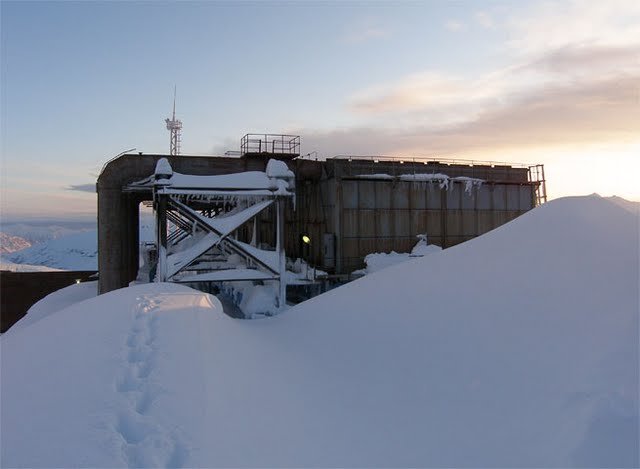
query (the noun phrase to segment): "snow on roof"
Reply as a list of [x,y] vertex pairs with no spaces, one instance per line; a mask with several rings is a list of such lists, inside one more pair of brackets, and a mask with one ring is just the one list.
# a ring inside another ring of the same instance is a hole
[[[404,174],[397,176],[398,179],[402,181],[417,182],[435,182],[439,183],[440,187],[445,189],[449,188],[449,181],[455,181],[465,183],[465,192],[470,193],[473,187],[478,187],[487,181],[481,179],[461,176],[457,177],[451,177],[442,173],[413,173],[409,174]],[[363,179],[384,180],[392,180],[397,178],[388,174],[376,173],[378,174],[361,174],[356,177]]]
[[154,175],[130,184],[128,188],[135,188],[156,186],[159,190],[167,193],[180,194],[195,193],[215,195],[224,195],[228,192],[238,195],[264,196],[281,195],[292,196],[295,188],[294,173],[288,169],[286,163],[272,159],[267,163],[266,172],[258,171],[249,171],[220,175],[192,175],[184,174],[174,171],[166,158],[162,158],[157,162]]
[[272,185],[271,180],[265,172],[255,171],[249,171],[241,173],[236,173],[224,175],[211,175],[207,176],[195,175],[188,175],[174,172],[171,182],[172,187],[177,188],[224,189],[251,189],[255,190],[262,189],[269,189]]
[[232,319],[223,314],[215,297],[171,284],[152,284],[117,290],[57,312],[20,330],[10,330],[0,338],[2,353],[2,466],[175,466],[198,467],[227,466],[262,467],[290,466],[497,467],[638,466],[638,235],[638,216],[599,196],[553,200],[499,228],[463,244],[380,271],[301,304],[274,318],[250,321]]
[[275,178],[294,178],[295,176],[293,172],[289,169],[286,163],[280,160],[270,159],[267,164],[266,169],[266,173],[268,177]]

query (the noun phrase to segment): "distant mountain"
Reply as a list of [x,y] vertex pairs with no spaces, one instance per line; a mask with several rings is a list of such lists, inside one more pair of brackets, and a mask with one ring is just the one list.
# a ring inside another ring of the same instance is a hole
[[91,230],[72,234],[31,246],[31,247],[3,256],[7,261],[17,264],[27,264],[35,266],[46,266],[51,268],[67,270],[97,270],[97,230]]
[[22,237],[9,235],[3,232],[0,232],[0,254],[4,254],[11,253],[30,247],[31,243]]
[[73,234],[95,230],[95,222],[18,222],[14,223],[2,223],[2,232],[10,236],[16,236],[22,238],[27,241],[32,245],[67,236]]
[[[23,264],[22,270],[35,266],[44,266],[55,269],[70,270],[97,270],[97,232],[95,228],[95,223],[62,223],[49,224],[42,222],[38,223],[23,223],[3,224],[2,229],[7,238],[18,237],[28,244],[19,250],[9,251],[2,251],[2,262],[5,267],[10,264]],[[140,242],[154,241],[155,236],[153,214],[143,213],[140,218]],[[6,245],[3,239],[2,246]]]
[[17,264],[10,262],[0,260],[0,270],[4,271],[17,272],[41,272],[60,271],[60,269],[57,269],[40,265]]

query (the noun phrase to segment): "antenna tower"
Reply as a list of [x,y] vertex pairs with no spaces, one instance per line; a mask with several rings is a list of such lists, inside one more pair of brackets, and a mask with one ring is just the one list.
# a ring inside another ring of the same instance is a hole
[[180,154],[181,136],[182,125],[182,121],[176,118],[175,108],[176,104],[176,88],[174,85],[174,90],[173,111],[171,120],[170,118],[165,119],[166,127],[170,132],[170,156],[176,156]]

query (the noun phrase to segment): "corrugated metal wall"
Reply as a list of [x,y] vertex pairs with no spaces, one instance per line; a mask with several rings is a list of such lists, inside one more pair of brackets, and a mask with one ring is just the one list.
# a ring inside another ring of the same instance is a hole
[[340,250],[336,255],[341,261],[341,272],[349,272],[361,267],[365,255],[374,252],[409,252],[416,242],[416,234],[427,234],[429,242],[444,247],[449,247],[482,234],[513,219],[533,207],[533,187],[524,185],[485,184],[466,193],[464,183],[452,182],[447,189],[440,189],[438,183],[377,180],[356,180],[342,179],[341,183],[342,207],[339,211],[341,230],[329,225],[329,230],[342,238],[336,243]]
[[[321,175],[310,178],[298,177],[296,191],[296,211],[291,207],[287,210],[286,247],[287,255],[292,258],[301,257],[323,270],[343,274],[363,267],[364,257],[371,252],[409,252],[417,241],[417,234],[427,234],[430,243],[446,248],[483,234],[513,219],[534,207],[537,185],[528,181],[528,169],[522,168],[454,165],[379,163],[372,166],[370,162],[329,161],[316,163],[323,168]],[[479,178],[486,181],[469,189],[463,181],[450,181],[448,187],[441,188],[438,182],[409,181],[401,180],[398,176],[409,174],[429,174],[442,173],[452,177],[462,176]],[[271,246],[275,241],[274,216],[269,210],[260,215],[259,240]],[[371,174],[389,174],[390,178],[372,179]],[[304,234],[311,238],[311,244],[304,244],[301,239]],[[251,239],[248,227],[241,238]]]
[[[363,169],[349,164],[347,173],[344,167],[333,167],[323,179],[315,181],[300,181],[297,188],[297,211],[289,213],[287,250],[289,257],[303,257],[319,267],[337,273],[348,273],[363,266],[364,257],[371,252],[409,252],[416,242],[416,234],[427,234],[429,242],[444,247],[449,247],[482,234],[511,220],[535,206],[535,185],[527,182],[527,169],[502,167],[492,168],[447,167],[445,173],[452,177],[469,176],[473,169],[474,177],[482,175],[487,182],[467,190],[464,182],[451,181],[448,188],[441,188],[437,182],[404,181],[397,179],[371,179],[359,177],[367,174]],[[386,167],[385,174],[397,169],[397,174],[437,172],[445,172],[440,168],[417,166],[418,171],[409,165],[403,165],[399,171],[396,167]],[[299,239],[305,233],[313,239],[311,245],[303,245]],[[335,252],[327,252],[326,235],[333,237],[331,249]],[[375,169],[380,173],[380,164]]]

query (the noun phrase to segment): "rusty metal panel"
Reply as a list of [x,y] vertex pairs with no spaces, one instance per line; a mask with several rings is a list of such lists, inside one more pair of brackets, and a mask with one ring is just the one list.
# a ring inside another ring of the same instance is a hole
[[342,180],[341,184],[342,186],[342,201],[344,209],[354,209],[358,207],[358,181],[350,180]]
[[506,191],[504,185],[494,185],[493,196],[493,206],[494,210],[498,211],[502,210],[506,210]]
[[462,218],[463,218],[462,211],[458,210],[449,210],[447,214],[446,227],[448,237],[463,235]]
[[350,272],[353,268],[354,263],[357,264],[362,258],[359,251],[359,240],[356,238],[344,238],[342,242],[343,243],[342,248],[343,252],[342,255],[343,267],[343,271]]
[[471,210],[461,211],[462,217],[462,233],[464,236],[468,236],[472,237],[476,235],[476,217],[477,211]]
[[510,171],[510,180],[514,182],[526,182],[528,181],[529,169],[527,168],[511,168]]
[[361,180],[357,181],[358,187],[358,203],[360,208],[366,208],[371,209],[375,208],[375,181]]
[[359,236],[364,237],[370,237],[376,235],[376,223],[375,210],[371,209],[360,209],[358,212]]
[[507,200],[507,210],[520,210],[519,203],[520,199],[519,194],[519,186],[513,185],[509,185],[511,186],[506,186]]
[[370,252],[383,252],[388,253],[392,251],[394,249],[393,238],[377,238],[376,241],[374,250]]
[[393,208],[404,209],[409,209],[409,204],[410,182],[397,181],[393,188],[392,195],[393,199],[392,206]]
[[439,185],[434,183],[427,183],[425,192],[426,198],[426,209],[440,209],[442,206],[442,202],[443,190],[439,188]]
[[368,254],[378,252],[379,248],[378,247],[378,239],[373,237],[369,237],[367,238],[361,238],[359,246],[360,256],[364,257]]
[[519,210],[511,210],[506,212],[506,216],[508,221],[510,221],[518,217],[521,213]]
[[426,214],[427,218],[427,228],[426,232],[428,236],[432,236],[437,237],[441,236],[442,232],[442,214],[440,210],[428,210]]
[[426,209],[426,198],[425,193],[427,189],[427,183],[421,182],[412,182],[409,186],[409,198],[410,196],[409,204],[412,209]]
[[460,209],[462,204],[461,202],[462,192],[462,188],[460,184],[456,183],[450,183],[449,187],[446,191],[447,208],[450,210],[455,209]]
[[392,237],[394,224],[393,226],[394,215],[393,210],[387,209],[382,210],[378,210],[378,225],[376,231],[379,236],[386,237]]
[[320,186],[324,201],[325,205],[331,206],[335,206],[336,202],[336,187],[337,183],[335,179],[331,179],[326,181],[321,181]]
[[322,259],[324,263],[324,267],[331,268],[335,268],[335,235],[332,233],[324,233],[323,236],[322,255]]
[[426,210],[415,210],[415,209],[410,212],[411,234],[423,234],[427,233],[427,214]]
[[491,230],[495,227],[493,219],[493,215],[492,211],[488,210],[477,210],[478,226],[478,234],[482,234],[487,232]]
[[511,218],[509,218],[509,212],[508,212],[504,210],[495,210],[497,211],[493,211],[494,228],[495,227],[497,227],[511,220]]
[[353,237],[358,236],[358,222],[359,210],[355,209],[348,209],[346,207],[343,211],[342,222],[342,237]]
[[381,209],[388,209],[392,207],[391,203],[392,199],[392,183],[389,181],[375,181],[375,204],[376,208]]
[[350,238],[345,237],[343,240],[343,257],[355,257],[359,256],[359,242],[358,238],[354,237]]
[[477,190],[474,186],[469,192],[465,191],[465,184],[460,184],[461,188],[462,208],[464,210],[471,210],[475,208],[477,194]]
[[395,230],[394,232],[396,237],[411,236],[410,211],[406,210],[397,209],[395,212]]
[[325,223],[325,231],[328,233],[334,233],[334,235],[336,230],[335,223],[335,219],[332,215],[331,217],[332,212],[329,207],[325,207],[326,212]]
[[393,246],[393,250],[400,253],[404,253],[411,252],[412,248],[416,243],[418,241],[411,237],[404,237],[402,238],[394,238]]
[[492,186],[484,184],[476,191],[477,204],[477,208],[481,210],[487,210],[491,208],[491,199],[492,193],[491,195]]
[[484,166],[474,166],[473,169],[473,173],[472,177],[486,180],[490,179],[491,172],[489,167]]
[[534,186],[526,185],[522,185],[524,186],[519,186],[519,194],[520,198],[519,207],[522,210],[528,210],[534,207],[535,194],[534,193]]

